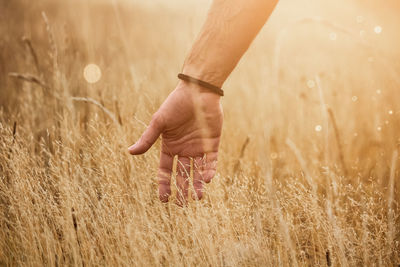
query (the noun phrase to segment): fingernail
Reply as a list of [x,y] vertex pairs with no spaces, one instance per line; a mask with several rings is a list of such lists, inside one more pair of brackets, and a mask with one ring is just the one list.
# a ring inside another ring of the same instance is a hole
[[136,143],[134,144],[127,149],[130,151],[134,150],[134,149],[136,145]]

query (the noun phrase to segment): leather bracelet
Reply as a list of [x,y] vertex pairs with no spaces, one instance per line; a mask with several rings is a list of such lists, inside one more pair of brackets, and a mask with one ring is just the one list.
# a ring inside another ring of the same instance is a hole
[[208,89],[214,93],[215,93],[221,96],[224,96],[224,91],[220,88],[216,86],[206,82],[189,76],[181,73],[179,73],[178,76],[179,79],[185,81],[196,84]]

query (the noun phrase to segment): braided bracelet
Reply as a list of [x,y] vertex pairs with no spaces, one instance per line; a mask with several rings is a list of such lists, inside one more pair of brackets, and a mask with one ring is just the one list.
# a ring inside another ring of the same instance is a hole
[[189,76],[181,73],[179,73],[178,76],[179,79],[182,80],[199,85],[203,87],[208,89],[214,93],[215,93],[221,96],[224,96],[224,91],[220,88],[216,86],[206,82]]

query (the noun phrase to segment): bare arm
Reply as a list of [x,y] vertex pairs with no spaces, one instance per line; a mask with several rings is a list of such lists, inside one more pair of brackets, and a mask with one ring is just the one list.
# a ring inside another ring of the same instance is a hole
[[221,87],[223,83],[232,71],[270,15],[278,0],[215,0],[209,11],[207,19],[184,64],[183,73],[190,75]]
[[[219,101],[220,96],[194,84],[180,81],[176,87],[153,116],[149,126],[138,141],[128,149],[132,155],[144,154],[162,134],[162,142],[158,175],[159,181],[159,196],[161,201],[167,202],[171,193],[170,182],[174,155],[178,157],[176,182],[179,190],[177,197],[178,205],[185,205],[188,196],[190,172],[190,165],[193,165],[193,181],[194,191],[192,195],[193,199],[201,199],[203,194],[203,182],[209,183],[216,172],[216,166],[223,119],[222,108]],[[214,0],[205,23],[184,64],[183,73],[221,87],[273,10],[277,0]]]

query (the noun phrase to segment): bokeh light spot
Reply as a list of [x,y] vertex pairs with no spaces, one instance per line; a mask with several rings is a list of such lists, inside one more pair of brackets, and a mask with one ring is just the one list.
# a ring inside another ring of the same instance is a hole
[[392,112],[394,111],[390,110],[389,109],[388,114],[392,115],[394,113]]
[[382,31],[382,27],[378,25],[376,27],[375,25],[374,31],[376,34],[380,34]]
[[315,131],[320,132],[322,130],[322,126],[320,125],[316,125],[315,127]]
[[335,41],[337,38],[337,34],[335,32],[331,32],[329,36],[330,40]]
[[315,86],[315,81],[311,80],[308,80],[307,82],[307,86],[310,88],[314,88]]
[[84,77],[87,82],[92,84],[97,82],[100,80],[101,76],[101,70],[98,65],[92,63],[85,66],[83,73]]
[[355,102],[359,99],[358,98],[357,96],[352,96],[352,98],[351,98],[353,102]]
[[381,94],[381,90],[377,89],[379,90],[376,90],[377,95],[378,94]]

